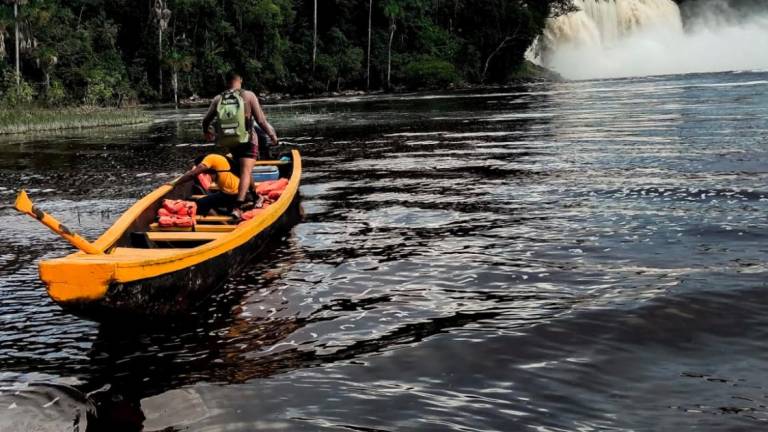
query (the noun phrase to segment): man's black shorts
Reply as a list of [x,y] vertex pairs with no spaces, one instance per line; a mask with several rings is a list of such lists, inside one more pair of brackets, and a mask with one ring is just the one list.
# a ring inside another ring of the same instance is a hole
[[257,136],[258,144],[254,144],[249,142],[240,144],[230,149],[233,159],[238,160],[242,158],[262,160],[268,160],[271,158],[270,149],[271,141],[266,133],[262,129],[255,125],[253,132]]
[[245,142],[247,143],[242,143],[234,147],[230,148],[230,152],[234,160],[238,160],[243,158],[250,159],[258,159],[259,150],[258,145],[250,142]]

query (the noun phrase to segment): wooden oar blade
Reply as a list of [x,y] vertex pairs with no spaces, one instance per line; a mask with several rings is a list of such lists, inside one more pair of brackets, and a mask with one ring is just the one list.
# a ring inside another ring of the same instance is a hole
[[28,214],[33,214],[33,204],[27,195],[26,191],[22,190],[17,197],[15,203],[14,208],[20,212]]
[[14,205],[15,209],[22,213],[27,214],[35,218],[54,232],[70,242],[74,246],[84,252],[90,254],[101,254],[102,252],[85,239],[67,228],[53,217],[36,208],[26,193],[23,189],[19,194]]

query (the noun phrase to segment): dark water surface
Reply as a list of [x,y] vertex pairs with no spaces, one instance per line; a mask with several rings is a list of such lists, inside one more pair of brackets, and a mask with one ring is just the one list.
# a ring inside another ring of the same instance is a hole
[[271,430],[422,431],[761,430],[768,419],[768,280],[768,73],[721,74],[535,85],[492,92],[354,98],[270,106],[270,115],[286,142],[302,150],[306,168],[302,190],[307,219],[186,322],[147,329],[129,321],[101,325],[66,315],[48,299],[37,277],[36,261],[68,253],[68,246],[8,207],[17,188],[26,186],[40,205],[94,239],[137,198],[182,170],[190,159],[207,149],[198,145],[199,111],[160,112],[154,125],[85,133],[7,138],[0,141],[0,392],[0,431],[238,431]]

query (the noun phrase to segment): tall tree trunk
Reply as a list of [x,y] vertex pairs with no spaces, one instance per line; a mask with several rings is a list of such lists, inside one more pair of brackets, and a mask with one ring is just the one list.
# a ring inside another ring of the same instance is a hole
[[163,71],[162,60],[163,54],[162,56],[163,35],[162,28],[158,32],[158,45],[159,49],[158,54],[158,72],[159,82],[158,86],[159,92],[159,97],[162,101],[163,93]]
[[369,0],[368,33],[367,61],[366,82],[366,89],[370,89],[370,81],[371,59],[371,51],[372,29],[372,14],[373,0]]
[[172,84],[174,96],[175,109],[176,108],[178,109],[179,105],[178,94],[178,70],[174,68],[172,74]]
[[485,83],[487,76],[488,71],[492,60],[497,55],[505,48],[506,48],[508,43],[512,41],[516,38],[521,26],[519,21],[514,32],[510,35],[504,38],[504,39],[490,55],[486,59],[481,75],[481,83]]
[[158,74],[159,80],[158,84],[159,94],[159,98],[162,100],[164,94],[163,81],[163,34],[168,28],[171,17],[171,12],[167,7],[167,0],[156,0],[153,8],[154,18],[156,19],[158,28]]
[[15,32],[15,60],[16,78],[17,92],[21,91],[20,90],[20,82],[21,78],[20,69],[20,43],[19,39],[20,35],[19,29],[18,14],[18,0],[14,1],[14,10]]
[[393,15],[391,18],[390,30],[390,34],[388,44],[387,72],[387,89],[391,88],[391,69],[392,49],[393,41],[396,29],[395,19]]
[[315,69],[316,65],[317,47],[318,38],[317,31],[317,17],[318,15],[317,0],[314,0],[313,24],[313,40],[312,63],[312,75],[314,76]]
[[481,83],[485,83],[487,77],[487,73],[492,60],[506,45],[512,38],[508,37],[501,42],[493,52],[489,55],[484,63],[484,67],[481,74]]

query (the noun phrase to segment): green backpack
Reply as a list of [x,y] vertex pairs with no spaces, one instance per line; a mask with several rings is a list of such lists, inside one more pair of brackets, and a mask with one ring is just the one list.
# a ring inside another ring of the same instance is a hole
[[236,146],[249,141],[249,135],[246,124],[245,111],[245,103],[239,91],[230,91],[223,92],[217,107],[217,143],[221,146],[227,148]]

